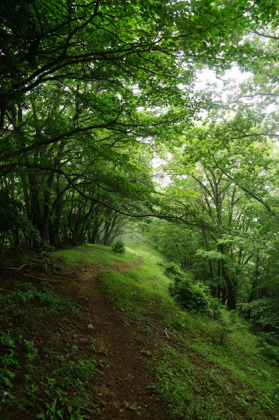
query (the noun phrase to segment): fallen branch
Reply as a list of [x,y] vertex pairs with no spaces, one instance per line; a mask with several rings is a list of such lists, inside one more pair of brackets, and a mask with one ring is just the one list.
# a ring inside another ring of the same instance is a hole
[[23,276],[25,276],[36,280],[45,281],[54,282],[57,280],[55,279],[42,278],[34,276],[24,273],[18,270],[21,270],[19,269],[8,267],[0,267],[0,269],[5,270],[10,270],[15,271],[19,274]]
[[[21,271],[20,271],[24,266],[28,266],[30,264],[25,264],[18,268],[12,267],[0,267],[0,270],[11,270],[16,272],[21,275],[37,280],[44,281],[54,282],[58,280],[62,280],[66,281],[68,279],[61,278],[63,277],[48,279],[50,278],[42,278],[35,276],[30,275]],[[74,278],[76,276],[67,276],[70,278]]]
[[147,322],[148,325],[152,327],[152,328],[157,330],[158,331],[162,331],[160,329],[149,322]]
[[[155,326],[149,322],[146,323],[154,329],[160,332],[162,332],[163,330]],[[168,334],[167,329],[167,327],[166,329],[165,327],[164,332],[168,340],[172,340],[171,339]]]
[[[84,410],[91,413],[96,414],[96,412],[93,412],[95,411],[89,409],[85,407],[78,406],[78,408],[81,408],[79,409]],[[100,406],[100,404],[97,404],[92,407],[95,408],[96,408]]]
[[0,267],[1,270],[13,270],[18,271],[22,269],[24,267],[29,265],[31,264],[23,264],[23,265],[17,268],[18,267]]
[[170,340],[171,340],[168,334],[167,329],[166,327],[164,331],[165,333],[165,334],[169,341]]
[[55,279],[42,278],[34,276],[21,272],[18,274],[25,276],[36,280],[43,281],[55,282],[57,280]]

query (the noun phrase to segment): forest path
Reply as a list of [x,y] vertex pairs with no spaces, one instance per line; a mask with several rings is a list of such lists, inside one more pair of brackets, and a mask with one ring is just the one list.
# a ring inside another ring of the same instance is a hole
[[[72,287],[75,293],[86,301],[87,305],[88,318],[96,348],[101,355],[104,365],[103,376],[94,391],[94,401],[102,408],[100,418],[111,420],[123,419],[132,420],[139,418],[146,420],[151,419],[162,420],[167,419],[166,409],[156,400],[156,396],[152,390],[148,388],[154,380],[149,370],[151,366],[152,361],[142,353],[149,346],[142,330],[143,326],[127,321],[106,297],[99,277],[103,272],[108,270],[107,267],[94,266],[82,273],[72,282]],[[114,271],[122,272],[128,269],[139,267],[143,263],[139,259],[132,265],[119,263]],[[97,417],[93,415],[92,419]]]

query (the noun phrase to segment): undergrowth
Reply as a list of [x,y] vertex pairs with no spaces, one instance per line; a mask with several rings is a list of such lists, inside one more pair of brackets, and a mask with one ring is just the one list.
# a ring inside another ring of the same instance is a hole
[[[154,380],[153,388],[161,399],[168,405],[170,418],[177,419],[190,419],[211,420],[244,418],[254,420],[279,418],[278,379],[276,355],[276,347],[272,346],[273,353],[264,340],[252,333],[250,324],[235,313],[231,312],[220,306],[214,308],[206,314],[196,313],[180,309],[169,294],[169,280],[164,274],[165,263],[159,252],[146,241],[139,240],[130,242],[125,239],[126,253],[117,257],[109,248],[98,246],[84,246],[72,251],[63,251],[61,256],[74,265],[77,261],[85,264],[99,263],[107,266],[108,270],[102,273],[101,277],[106,293],[126,318],[143,324],[145,333],[152,336],[153,330],[146,327],[146,321],[151,320],[153,325],[165,326],[171,337],[171,341],[157,343],[150,353],[154,359],[154,366],[153,370]],[[116,269],[118,261],[133,264],[139,257],[143,264],[136,268],[127,269],[120,272]],[[274,358],[270,360],[267,356],[268,349]]]
[[[164,274],[165,262],[158,251],[147,242],[125,241],[125,255],[117,255],[109,248],[103,246],[87,245],[55,253],[55,257],[61,258],[69,265],[85,269],[94,263],[108,268],[100,276],[106,295],[122,313],[127,322],[133,321],[140,325],[143,333],[153,344],[143,350],[152,360],[154,382],[152,386],[158,397],[165,402],[169,410],[169,417],[173,419],[198,419],[202,420],[239,419],[261,420],[279,418],[278,339],[267,334],[254,335],[249,323],[221,306],[205,314],[179,308],[169,293],[169,280]],[[86,419],[86,409],[96,410],[88,398],[87,390],[100,368],[96,359],[96,350],[90,339],[81,346],[78,338],[73,340],[73,333],[80,322],[79,308],[63,293],[63,297],[49,286],[27,284],[1,294],[1,315],[5,322],[0,338],[2,369],[1,380],[2,417],[8,420],[15,418],[15,412],[19,413],[22,420],[32,417],[30,411],[44,419]],[[133,265],[140,258],[143,263],[136,268],[129,268],[128,264]],[[120,271],[118,267],[120,263],[125,263]]]
[[88,397],[89,386],[98,374],[98,364],[88,336],[88,343],[81,346],[76,336],[81,320],[81,310],[64,291],[62,295],[45,283],[33,285],[22,281],[11,290],[1,290],[0,300],[2,327],[0,335],[0,357],[2,369],[0,375],[0,418],[7,420],[21,419],[22,420],[35,418],[56,420],[61,419],[79,420],[84,418],[86,411],[92,404]]
[[143,260],[143,264],[138,268],[119,273],[112,270],[102,273],[102,280],[107,294],[127,318],[136,320],[143,323],[150,318],[155,324],[166,326],[172,338],[167,344],[159,343],[153,352],[156,362],[153,370],[154,378],[154,387],[159,397],[168,404],[171,418],[211,420],[244,418],[249,419],[279,419],[279,403],[278,394],[279,375],[275,368],[277,365],[275,351],[277,347],[273,347],[273,359],[269,359],[263,354],[261,340],[251,332],[251,325],[234,312],[230,312],[220,305],[206,315],[180,309],[168,293],[169,280],[164,276],[164,263],[157,250],[152,249],[145,241],[143,248],[137,243],[134,253]]

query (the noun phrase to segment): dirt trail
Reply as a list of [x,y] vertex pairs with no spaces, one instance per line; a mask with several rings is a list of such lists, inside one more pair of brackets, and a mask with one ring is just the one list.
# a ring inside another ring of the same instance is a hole
[[[153,380],[147,365],[153,362],[141,352],[145,349],[145,338],[141,328],[124,320],[120,313],[104,295],[99,277],[108,268],[95,266],[83,273],[71,284],[80,297],[86,299],[88,306],[88,323],[93,325],[92,333],[97,349],[104,349],[104,357],[102,357],[104,365],[104,374],[101,381],[95,390],[95,400],[101,404],[106,403],[101,412],[101,418],[108,420],[124,419],[129,420],[140,418],[146,420],[150,419],[163,420],[168,418],[166,411],[156,399],[156,395],[147,386],[151,385]],[[121,271],[140,266],[142,262],[138,259],[134,265],[119,264],[116,270]]]

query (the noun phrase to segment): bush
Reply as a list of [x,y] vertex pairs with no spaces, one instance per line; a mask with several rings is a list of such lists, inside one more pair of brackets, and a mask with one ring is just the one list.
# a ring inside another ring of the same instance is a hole
[[119,240],[112,246],[113,253],[114,252],[120,254],[124,254],[125,252],[125,246],[123,242]]
[[[24,213],[22,203],[18,200],[10,198],[7,192],[0,190],[0,233],[10,232],[12,234],[16,237],[20,231],[23,233],[25,238],[33,238],[37,243],[41,243],[41,240],[39,232],[33,225],[29,220]],[[19,244],[13,240],[11,235],[9,242],[9,246],[18,246]]]
[[165,275],[173,280],[176,278],[180,278],[185,277],[185,274],[175,263],[171,262],[166,264],[165,265],[165,270],[164,268]]
[[275,332],[279,336],[279,302],[278,297],[266,297],[250,302],[239,305],[239,307],[245,315],[246,313],[249,318],[253,318],[254,322],[262,329],[266,331]]
[[168,263],[165,267],[165,273],[172,281],[169,286],[169,291],[171,295],[179,306],[186,309],[196,312],[207,312],[209,308],[209,303],[208,288],[202,284],[193,285],[180,268],[173,263]]

